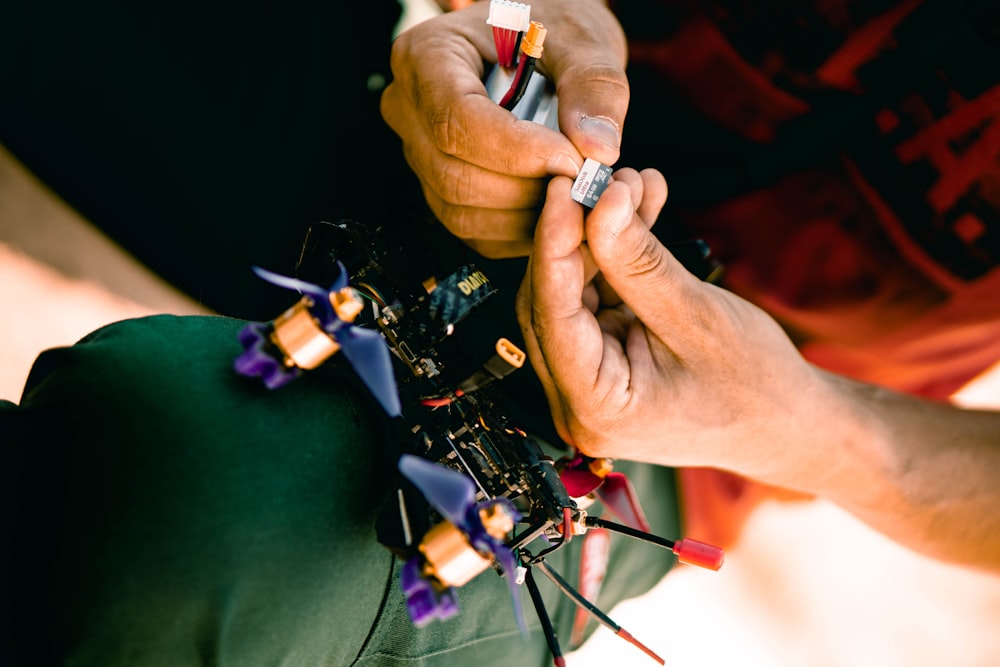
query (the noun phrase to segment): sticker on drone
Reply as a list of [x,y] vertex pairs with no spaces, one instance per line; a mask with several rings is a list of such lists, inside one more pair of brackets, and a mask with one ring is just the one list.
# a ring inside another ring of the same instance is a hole
[[572,199],[589,208],[593,208],[600,196],[607,187],[611,180],[612,168],[602,164],[595,160],[587,158],[574,183],[571,193]]

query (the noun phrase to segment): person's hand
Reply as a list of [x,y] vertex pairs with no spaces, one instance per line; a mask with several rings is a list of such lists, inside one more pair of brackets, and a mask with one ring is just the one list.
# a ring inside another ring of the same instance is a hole
[[675,466],[704,466],[725,469],[760,481],[828,498],[895,540],[932,557],[1000,572],[1000,484],[1000,412],[969,410],[893,392],[818,369],[804,360],[773,318],[732,293],[694,278],[647,229],[663,202],[665,188],[654,172],[621,170],[586,219],[582,208],[570,199],[571,180],[557,176],[550,184],[527,274],[518,296],[518,313],[533,366],[544,384],[558,432],[568,442],[593,457],[622,458]]
[[[815,402],[823,400],[821,373],[804,361],[777,323],[762,311],[729,292],[694,278],[647,229],[663,203],[666,187],[658,173],[621,170],[586,219],[582,208],[570,199],[570,179],[553,178],[538,225],[529,270],[518,296],[519,317],[533,365],[544,384],[558,431],[565,440],[590,456],[620,458],[672,465],[716,466],[775,482],[798,464],[788,459],[804,449],[797,440],[811,419]],[[601,273],[591,281],[587,255]]]
[[393,81],[383,93],[381,106],[384,119],[401,138],[407,162],[418,177],[431,211],[453,233],[486,257],[520,256],[530,253],[532,234],[548,176],[559,175],[575,177],[586,156],[610,165],[618,159],[621,128],[628,105],[628,84],[625,76],[626,42],[620,26],[602,0],[537,0],[531,3],[532,17],[547,27],[547,36],[538,69],[558,86],[560,133],[529,121],[521,121],[486,97],[484,61],[497,61],[491,28],[486,23],[490,3],[484,2],[422,22],[396,38],[392,52]]

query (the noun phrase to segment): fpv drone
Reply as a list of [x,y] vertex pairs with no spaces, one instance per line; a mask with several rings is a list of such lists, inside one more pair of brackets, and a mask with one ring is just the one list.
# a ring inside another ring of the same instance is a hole
[[[277,389],[341,352],[388,415],[400,425],[399,486],[396,496],[387,503],[377,527],[378,539],[404,561],[400,579],[411,620],[418,628],[459,613],[456,590],[489,568],[507,579],[518,627],[526,634],[519,587],[528,591],[556,665],[564,664],[561,650],[532,574],[536,568],[577,605],[579,618],[593,617],[661,664],[663,660],[593,605],[545,562],[546,556],[587,531],[614,531],[669,549],[682,561],[717,570],[723,561],[722,550],[690,539],[671,541],[652,535],[630,483],[607,459],[595,459],[573,452],[556,461],[509,416],[494,384],[524,365],[526,355],[506,338],[498,339],[485,361],[474,360],[457,344],[456,325],[497,290],[486,275],[472,264],[462,266],[442,280],[427,278],[408,252],[382,230],[347,220],[314,226],[307,237],[297,272],[315,279],[290,278],[256,268],[262,279],[303,294],[299,301],[272,322],[249,322],[238,336],[244,349],[234,363],[241,375],[260,378],[267,388]],[[588,515],[585,508],[596,496],[619,523]],[[680,248],[680,253],[706,258],[705,247],[696,244]]]

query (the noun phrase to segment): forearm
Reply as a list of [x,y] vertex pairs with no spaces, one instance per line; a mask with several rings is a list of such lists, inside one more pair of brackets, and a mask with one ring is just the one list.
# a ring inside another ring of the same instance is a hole
[[1000,571],[1000,413],[965,409],[900,394],[831,374],[820,373],[833,397],[823,403],[824,417],[802,432],[816,440],[799,444],[810,456],[784,471],[774,481],[831,499],[876,529],[899,542],[935,558]]

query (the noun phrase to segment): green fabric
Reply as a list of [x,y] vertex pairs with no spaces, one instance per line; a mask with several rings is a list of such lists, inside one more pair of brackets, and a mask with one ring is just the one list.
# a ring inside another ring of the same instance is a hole
[[[384,416],[351,372],[335,363],[274,393],[230,370],[242,321],[226,318],[162,316],[113,324],[73,347],[46,352],[37,361],[19,408],[0,406],[5,461],[21,461],[16,521],[11,548],[15,645],[24,664],[165,666],[202,665],[551,665],[527,594],[523,595],[531,632],[528,641],[518,635],[504,581],[488,571],[460,590],[460,616],[419,630],[411,626],[398,585],[398,564],[375,539],[373,523],[387,492]],[[606,610],[618,599],[644,591],[660,579],[673,560],[665,551],[624,538],[614,538],[612,567],[599,603]],[[678,535],[672,471],[635,465],[628,470],[643,497],[654,530],[666,536]],[[539,582],[564,641],[568,640],[574,607],[539,574]],[[549,561],[571,581],[577,580],[578,540]]]

